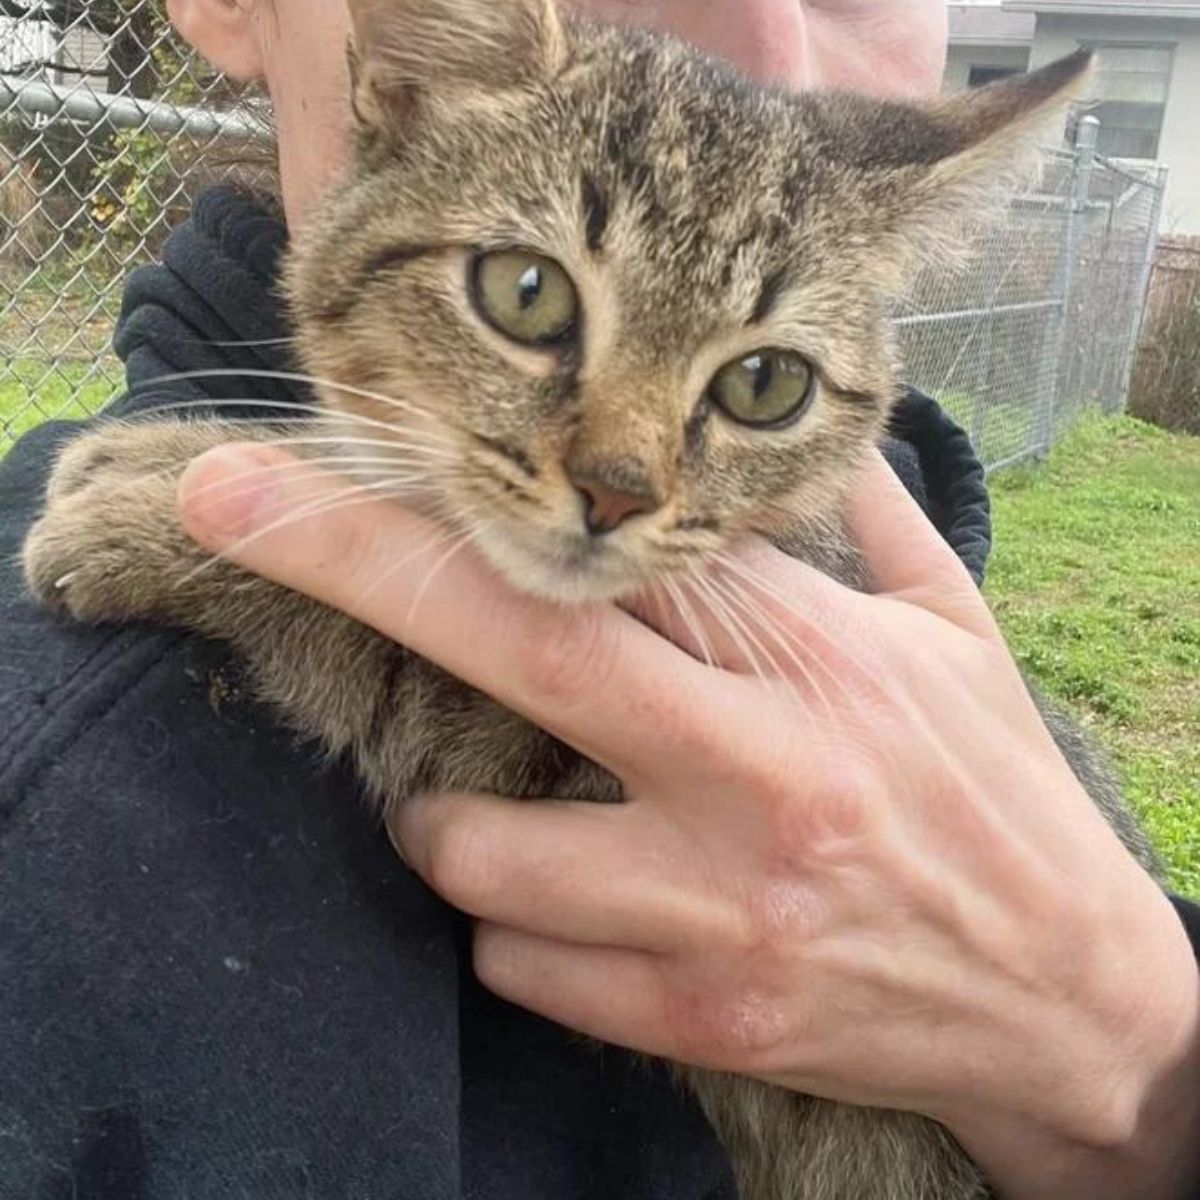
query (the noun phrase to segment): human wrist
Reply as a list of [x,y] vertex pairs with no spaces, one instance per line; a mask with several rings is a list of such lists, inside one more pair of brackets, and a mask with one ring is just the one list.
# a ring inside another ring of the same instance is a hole
[[1131,955],[1123,988],[1108,991],[1102,1004],[1089,1004],[1093,997],[1076,997],[1088,1034],[1084,1052],[1057,1060],[1063,1067],[1052,1097],[1034,1113],[1031,1105],[972,1109],[969,1105],[942,1119],[978,1163],[1002,1200],[1190,1200],[1200,1192],[1200,973],[1184,930],[1165,898],[1157,895],[1136,954]]

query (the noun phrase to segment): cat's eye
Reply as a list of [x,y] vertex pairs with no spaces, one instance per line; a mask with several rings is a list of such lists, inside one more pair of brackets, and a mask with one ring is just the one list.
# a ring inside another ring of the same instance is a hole
[[472,266],[472,290],[474,303],[485,320],[500,332],[518,343],[535,346],[552,346],[570,341],[576,332],[579,314],[578,296],[571,278],[557,262],[528,250],[511,249],[479,254]]
[[793,352],[773,349],[762,349],[724,366],[710,385],[710,398],[725,414],[738,423],[759,428],[779,428],[797,419],[806,409],[815,389],[815,371],[807,359]]

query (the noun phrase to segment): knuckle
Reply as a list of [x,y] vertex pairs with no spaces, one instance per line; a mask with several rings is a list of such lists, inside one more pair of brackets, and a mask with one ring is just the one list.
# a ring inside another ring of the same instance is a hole
[[494,876],[491,866],[492,857],[486,836],[480,828],[478,822],[465,815],[454,813],[443,817],[430,837],[427,862],[426,880],[433,890],[459,907],[478,916],[476,910],[488,899]]
[[479,925],[476,930],[473,946],[473,966],[477,978],[484,986],[496,993],[503,993],[510,989],[514,980],[520,976],[516,968],[516,956],[512,938],[499,926]]
[[1113,1077],[1099,1084],[1094,1080],[1082,1100],[1075,1103],[1067,1132],[1080,1144],[1102,1150],[1113,1150],[1127,1147],[1138,1128],[1142,1115],[1144,1095],[1137,1079]]
[[673,1031],[674,1056],[683,1061],[730,1071],[747,1072],[761,1069],[776,1058],[780,1049],[788,1040],[788,1023],[781,1005],[763,994],[750,989],[712,994],[687,988],[667,988],[665,1028]]
[[276,532],[282,543],[284,570],[297,581],[304,579],[306,587],[353,615],[369,620],[375,582],[391,574],[388,569],[395,560],[404,556],[404,547],[390,549],[387,543],[387,532],[378,521],[376,512],[369,506],[304,518],[302,508],[299,523],[295,524],[285,515],[279,520]]
[[765,880],[748,905],[744,944],[754,955],[775,960],[784,957],[793,957],[805,947],[818,932],[828,915],[828,905],[819,891],[806,879],[787,876]]
[[817,865],[833,865],[854,855],[872,830],[874,814],[873,795],[875,787],[874,777],[868,769],[848,758],[843,763],[814,771],[806,781],[777,791],[772,803],[770,816],[775,847],[784,868],[808,870]]
[[586,701],[610,682],[615,672],[618,647],[599,610],[584,610],[576,615],[566,636],[555,636],[532,626],[522,639],[518,661],[523,665],[525,686],[547,700],[569,707]]

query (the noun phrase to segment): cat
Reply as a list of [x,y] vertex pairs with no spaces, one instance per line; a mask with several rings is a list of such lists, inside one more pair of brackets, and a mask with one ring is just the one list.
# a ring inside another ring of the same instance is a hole
[[[880,436],[900,386],[888,306],[917,266],[947,245],[947,233],[985,205],[1040,130],[1060,117],[1089,69],[1085,52],[981,91],[919,105],[758,87],[669,37],[565,17],[547,0],[351,0],[355,164],[290,250],[285,283],[303,365],[315,384],[322,415],[289,427],[204,420],[106,424],[77,438],[61,456],[23,555],[28,583],[42,601],[86,622],[149,618],[231,641],[250,666],[260,691],[293,726],[351,760],[385,807],[420,790],[620,802],[620,785],[599,768],[474,690],[344,615],[204,555],[179,528],[176,479],[193,456],[220,442],[264,438],[341,468],[353,484],[424,508],[474,545],[512,585],[567,603],[611,601],[704,565],[737,538],[753,530],[854,587],[866,586],[862,562],[840,529],[841,502],[858,461]],[[730,1152],[744,1200],[968,1200],[988,1194],[979,1172],[945,1129],[924,1117],[837,1105],[745,1079],[678,1067]],[[1082,780],[1142,861],[1149,855],[1102,763],[1067,723],[1047,717]]]

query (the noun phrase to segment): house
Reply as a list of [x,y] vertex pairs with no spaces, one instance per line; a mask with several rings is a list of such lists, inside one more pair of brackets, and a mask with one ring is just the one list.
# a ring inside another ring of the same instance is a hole
[[65,30],[38,19],[1,16],[0,21],[0,74],[20,79],[33,79],[61,86],[73,86],[83,82],[102,88],[106,77],[107,42],[103,35],[89,28],[81,20]]
[[0,15],[0,74],[15,75],[27,73],[31,64],[42,64],[53,54],[55,33],[52,27],[46,22]]
[[1100,66],[1088,109],[1101,120],[1099,151],[1110,158],[1165,162],[1171,171],[1162,220],[1163,231],[1200,235],[1200,141],[1195,122],[1200,109],[1200,2],[1196,0],[1002,0],[998,3],[951,3],[949,7],[951,38],[945,86],[953,90],[979,85],[1018,71],[1033,69],[1086,44],[1100,50]]
[[1032,14],[1008,12],[999,5],[954,3],[949,6],[950,30],[950,47],[945,81],[948,91],[983,85],[1010,74],[1027,71],[1034,38],[1037,17]]

